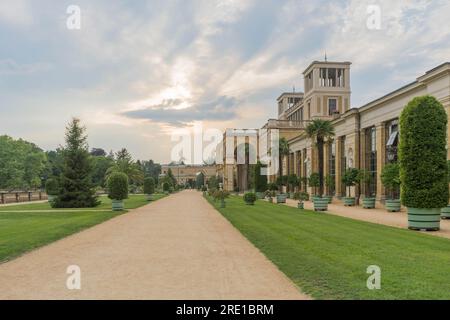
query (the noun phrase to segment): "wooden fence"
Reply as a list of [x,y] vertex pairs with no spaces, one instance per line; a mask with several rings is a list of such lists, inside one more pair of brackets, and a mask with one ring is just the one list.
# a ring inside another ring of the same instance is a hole
[[4,192],[0,191],[0,204],[16,203],[33,201],[46,200],[48,199],[47,195],[45,192],[37,191],[32,192],[30,191],[22,191]]

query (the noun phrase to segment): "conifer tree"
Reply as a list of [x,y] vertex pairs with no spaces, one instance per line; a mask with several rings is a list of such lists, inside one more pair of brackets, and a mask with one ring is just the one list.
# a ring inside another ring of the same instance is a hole
[[52,205],[56,208],[75,208],[94,207],[100,204],[96,196],[92,178],[93,166],[91,157],[88,150],[87,137],[85,133],[85,127],[81,126],[79,119],[74,118],[66,128],[66,133],[65,138],[66,144],[62,151],[64,160],[59,183],[59,192]]

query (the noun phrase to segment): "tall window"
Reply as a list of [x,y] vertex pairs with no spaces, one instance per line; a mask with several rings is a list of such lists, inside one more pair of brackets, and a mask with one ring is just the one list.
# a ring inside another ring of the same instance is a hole
[[328,99],[328,106],[329,114],[330,116],[335,114],[338,113],[337,106],[337,99],[333,98],[329,98],[331,99]]
[[345,69],[339,68],[320,68],[319,73],[319,83],[321,87],[345,87],[345,79],[344,77]]
[[386,162],[388,163],[392,163],[397,162],[398,158],[398,150],[399,130],[399,126],[397,118],[396,120],[389,121],[386,125]]
[[[328,158],[329,164],[329,175],[333,182],[334,180],[335,182],[336,170],[336,146],[335,142],[329,144],[329,160]],[[328,190],[330,195],[334,195],[335,193],[335,185],[331,187],[327,187],[330,189]]]
[[370,128],[366,129],[366,162],[365,166],[371,178],[368,186],[368,194],[372,196],[376,196],[377,182],[377,163],[376,140],[376,130],[375,126]]

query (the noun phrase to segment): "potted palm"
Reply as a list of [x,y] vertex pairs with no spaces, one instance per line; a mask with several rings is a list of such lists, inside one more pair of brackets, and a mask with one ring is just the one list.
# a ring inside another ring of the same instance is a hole
[[49,202],[52,202],[55,198],[57,195],[59,191],[59,185],[57,180],[53,178],[49,178],[46,182],[45,186],[48,199]]
[[255,201],[256,201],[256,197],[255,193],[249,192],[250,193],[245,193],[243,198],[246,204],[249,205],[254,205]]
[[253,180],[256,193],[257,199],[264,199],[265,195],[265,191],[267,190],[267,175],[262,174],[261,171],[264,166],[258,161],[254,168],[254,173]]
[[284,179],[285,176],[281,177],[278,177],[276,183],[279,189],[279,193],[277,195],[277,202],[278,204],[282,203],[286,203],[287,195],[282,192],[283,191]]
[[317,148],[318,158],[318,165],[319,173],[318,171],[319,179],[319,195],[321,196],[325,193],[323,192],[324,182],[324,146],[326,141],[331,142],[335,134],[334,128],[331,121],[319,119],[313,119],[308,125],[305,130],[308,137],[310,138]]
[[385,207],[388,212],[400,212],[401,206],[400,199],[396,198],[395,195],[398,194],[400,187],[399,165],[396,163],[386,164],[383,169],[381,175],[381,180],[388,194],[389,199],[388,197],[385,201]]
[[267,190],[265,193],[265,198],[270,202],[268,203],[273,203],[273,197],[275,196],[275,192],[270,190]]
[[108,192],[108,196],[112,201],[112,211],[120,211],[124,210],[124,202],[123,200],[128,198],[128,191],[129,193],[128,186],[129,188],[128,180],[128,176],[121,172],[114,172],[109,175],[107,180]]
[[[447,206],[441,209],[441,217],[443,220],[448,219],[450,219],[450,205],[447,205]],[[448,162],[447,160],[448,177],[448,181],[450,184],[450,159]]]
[[355,168],[350,168],[345,171],[345,172],[342,177],[342,181],[343,183],[348,189],[347,197],[344,197],[344,205],[347,206],[355,206],[356,202],[355,197],[351,197],[351,187],[356,185],[358,181],[359,175],[359,170]]
[[370,172],[366,170],[363,169],[359,171],[359,182],[361,183],[362,189],[362,195],[363,193],[364,197],[362,200],[363,204],[363,208],[367,209],[371,209],[375,208],[375,203],[376,199],[375,198],[370,196],[369,193],[369,185],[372,181],[372,176]]
[[435,98],[431,96],[415,97],[403,110],[400,117],[400,133],[399,156],[401,191],[401,201],[408,211],[408,217],[409,229],[435,231],[440,229],[441,209],[448,205],[449,191],[447,165],[447,114],[442,104]]
[[294,199],[295,187],[298,185],[299,181],[298,177],[294,174],[292,174],[288,176],[288,184],[290,191],[290,198]]
[[327,191],[327,195],[324,196],[324,198],[326,198],[328,202],[328,204],[331,204],[332,202],[333,197],[332,190],[334,190],[335,184],[335,180],[333,176],[329,175],[326,175],[324,181]]
[[152,199],[152,195],[154,194],[155,190],[155,182],[153,178],[151,177],[146,177],[144,181],[144,195],[145,193],[147,197],[147,201],[151,201]]

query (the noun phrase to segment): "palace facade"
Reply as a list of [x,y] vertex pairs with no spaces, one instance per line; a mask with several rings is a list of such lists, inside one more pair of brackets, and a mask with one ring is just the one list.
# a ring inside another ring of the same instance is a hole
[[[341,181],[342,175],[347,168],[366,169],[372,177],[368,193],[382,203],[386,196],[381,180],[381,171],[386,164],[397,160],[397,147],[399,140],[399,117],[406,104],[416,96],[431,95],[441,101],[450,116],[450,63],[444,63],[420,76],[413,82],[386,95],[357,108],[351,108],[350,62],[325,62],[313,61],[303,73],[305,93],[282,93],[278,99],[278,119],[270,119],[258,132],[258,142],[262,135],[270,137],[274,129],[280,137],[287,138],[289,146],[289,156],[281,157],[282,175],[295,174],[299,177],[307,177],[314,172],[318,172],[318,149],[306,135],[305,128],[312,119],[325,119],[331,121],[335,129],[335,138],[327,143],[324,152],[324,174],[335,180],[335,186],[326,191],[338,198],[345,196],[346,191]],[[248,188],[248,165],[236,163],[236,153],[234,159],[226,159],[226,150],[230,148],[237,150],[243,138],[225,136],[222,147],[223,164],[218,166],[218,174],[223,176],[224,189],[244,191]],[[351,189],[352,196],[359,196],[358,186]],[[311,193],[310,187],[300,186],[301,190]],[[269,176],[270,181],[274,181],[276,174]],[[246,145],[252,139],[244,138]],[[257,150],[259,143],[253,143]]]

